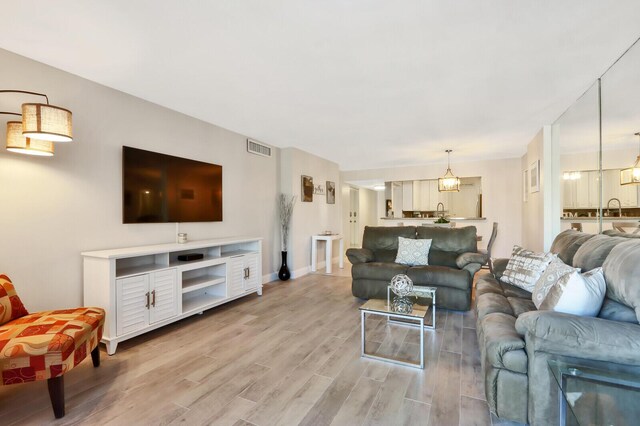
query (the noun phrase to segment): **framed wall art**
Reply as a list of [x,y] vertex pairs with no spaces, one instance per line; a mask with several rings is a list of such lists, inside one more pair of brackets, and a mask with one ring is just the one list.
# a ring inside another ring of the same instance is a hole
[[312,177],[304,175],[301,176],[302,199],[303,202],[312,202],[313,200],[314,186]]
[[327,181],[326,182],[326,200],[327,204],[335,204],[335,182]]
[[540,160],[536,160],[531,164],[529,169],[530,193],[540,192]]

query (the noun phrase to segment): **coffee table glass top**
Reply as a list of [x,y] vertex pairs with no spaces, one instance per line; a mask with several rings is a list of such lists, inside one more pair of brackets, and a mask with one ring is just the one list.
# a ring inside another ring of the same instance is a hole
[[369,300],[359,308],[361,310],[392,314],[418,318],[425,318],[429,307],[427,306],[423,306],[412,303],[410,299],[406,298],[401,298],[396,296],[391,302],[389,306],[386,300],[374,299]]
[[569,425],[591,425],[595,424],[610,425],[636,425],[640,416],[640,372],[634,371],[612,371],[605,364],[578,363],[560,358],[551,360],[547,363],[562,394],[562,404],[566,413],[561,413],[560,424]]

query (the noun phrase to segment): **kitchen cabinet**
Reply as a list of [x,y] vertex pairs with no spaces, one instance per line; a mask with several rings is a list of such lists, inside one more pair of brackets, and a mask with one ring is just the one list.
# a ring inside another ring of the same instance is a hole
[[403,181],[402,184],[402,211],[412,211],[417,209],[414,205],[413,188],[413,181]]

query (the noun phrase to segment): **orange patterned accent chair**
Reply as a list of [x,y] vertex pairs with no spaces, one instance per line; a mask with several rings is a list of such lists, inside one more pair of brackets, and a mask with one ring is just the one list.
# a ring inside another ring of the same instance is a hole
[[2,385],[7,385],[42,380],[47,380],[53,410],[56,418],[61,418],[65,415],[63,375],[83,361],[90,352],[95,367],[99,367],[100,361],[99,343],[101,339],[104,325],[105,313],[103,309],[94,307],[47,311],[29,314],[20,300],[10,279],[5,275],[0,275],[0,371],[2,375]]

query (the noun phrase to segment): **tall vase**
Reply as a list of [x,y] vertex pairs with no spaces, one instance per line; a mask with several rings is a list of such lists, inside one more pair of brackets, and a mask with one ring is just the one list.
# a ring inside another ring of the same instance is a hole
[[282,258],[282,264],[278,274],[279,279],[283,281],[286,281],[290,279],[291,275],[287,265],[287,251],[283,251],[281,252]]

